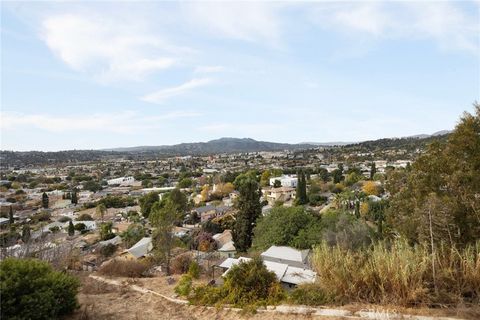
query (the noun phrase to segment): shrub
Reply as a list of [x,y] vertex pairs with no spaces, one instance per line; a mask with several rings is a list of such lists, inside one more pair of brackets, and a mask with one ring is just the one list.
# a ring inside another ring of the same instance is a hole
[[188,273],[192,278],[197,279],[199,278],[200,274],[200,265],[196,262],[198,261],[192,261],[190,264],[188,269]]
[[99,270],[99,273],[105,275],[109,276],[126,277],[141,277],[145,275],[150,266],[147,262],[119,259],[115,259],[103,265]]
[[86,231],[86,225],[83,223],[78,223],[74,225],[74,229],[80,232],[84,231],[85,229]]
[[113,255],[116,251],[117,250],[117,246],[113,244],[109,243],[110,244],[105,245],[100,248],[100,253],[105,257],[109,257]]
[[303,284],[294,289],[291,293],[289,297],[289,301],[295,304],[314,306],[322,305],[327,304],[332,302],[332,297],[324,290],[319,286],[315,284]]
[[187,272],[192,262],[192,258],[191,254],[187,252],[179,255],[174,258],[171,263],[171,271],[176,274],[182,274]]
[[92,221],[94,220],[92,216],[88,214],[84,213],[82,214],[75,220],[80,221]]
[[68,274],[54,271],[50,265],[46,262],[34,259],[22,259],[8,258],[0,263],[0,285],[2,296],[1,319],[54,319],[72,312],[78,307],[76,296],[80,285],[79,281],[74,277]]
[[72,220],[70,218],[65,216],[61,216],[58,220],[58,222],[60,222],[64,223]]
[[175,288],[175,292],[181,296],[188,296],[190,293],[192,289],[192,278],[190,275],[186,274],[184,275],[182,275],[179,282]]
[[218,287],[202,286],[195,288],[193,294],[189,299],[193,304],[206,304],[208,305],[224,303],[242,307],[277,304],[285,298],[285,293],[273,272],[268,271],[260,258],[256,257],[250,261],[241,263],[232,267],[225,277],[224,285]]

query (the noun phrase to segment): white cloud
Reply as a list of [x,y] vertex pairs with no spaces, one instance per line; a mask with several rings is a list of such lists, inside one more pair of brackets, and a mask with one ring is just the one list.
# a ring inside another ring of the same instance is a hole
[[85,16],[78,14],[62,14],[50,16],[42,21],[42,36],[50,50],[70,67],[75,70],[90,73],[98,80],[106,82],[121,80],[140,80],[151,73],[172,67],[179,59],[171,57],[179,51],[188,49],[175,47],[163,40],[161,36],[144,29],[123,23],[110,17]]
[[125,133],[132,133],[144,130],[160,127],[163,120],[170,120],[174,119],[196,117],[202,114],[190,111],[177,111],[155,116],[147,116],[149,117],[139,116],[136,112],[130,111],[116,113],[102,113],[87,115],[75,115],[61,116],[46,114],[0,113],[0,128],[3,130],[11,130],[24,129],[25,127],[39,129],[45,131],[57,133],[88,130],[100,132]]
[[191,2],[182,4],[183,11],[186,16],[186,21],[198,27],[199,30],[205,30],[215,36],[223,37],[255,42],[266,42],[272,44],[277,44],[280,37],[280,26],[281,20],[277,12],[278,4],[271,3],[251,2]]
[[477,15],[469,13],[453,3],[445,2],[422,2],[404,1],[402,2],[366,2],[326,4],[319,4],[309,13],[310,19],[314,23],[323,27],[344,32],[354,36],[361,34],[369,35],[381,39],[401,38],[406,39],[430,39],[436,42],[441,48],[447,49],[464,50],[478,55],[480,26]]
[[194,73],[217,73],[222,72],[226,70],[226,68],[222,66],[199,66],[194,69]]
[[147,102],[160,104],[169,98],[183,94],[193,89],[200,87],[205,86],[213,82],[211,78],[195,78],[182,84],[177,86],[159,90],[141,97],[141,100]]

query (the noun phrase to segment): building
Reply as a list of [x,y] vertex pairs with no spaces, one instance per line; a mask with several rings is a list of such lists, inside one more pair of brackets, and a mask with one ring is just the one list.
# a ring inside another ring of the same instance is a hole
[[232,234],[231,230],[225,230],[221,233],[220,233],[213,235],[213,239],[214,239],[217,245],[217,250],[222,256],[227,257],[234,257],[235,253],[236,253],[236,249],[233,242]]
[[298,179],[296,176],[283,175],[279,177],[270,178],[270,186],[274,186],[275,182],[275,181],[279,181],[281,185],[281,186],[286,187],[295,188],[297,187]]
[[134,177],[130,176],[126,176],[128,177],[123,177],[107,180],[107,184],[110,186],[116,185],[125,186],[132,186],[135,182],[135,181]]
[[262,192],[263,196],[267,201],[269,205],[274,205],[276,201],[286,202],[290,200],[295,198],[296,193],[296,189],[291,187],[282,187],[276,188],[270,187],[266,187],[261,190],[263,191]]
[[[316,273],[307,266],[307,261],[309,250],[299,250],[289,247],[281,247],[273,246],[260,255],[267,269],[275,274],[277,278],[285,288],[291,288],[303,283],[314,283],[316,278]],[[233,266],[243,262],[247,262],[251,260],[250,258],[240,257],[237,259],[229,257],[218,266],[220,268],[224,271],[223,276],[225,276]]]
[[148,255],[153,248],[152,239],[151,237],[144,237],[130,248],[122,252],[121,256],[127,259],[131,260],[135,259],[139,259]]

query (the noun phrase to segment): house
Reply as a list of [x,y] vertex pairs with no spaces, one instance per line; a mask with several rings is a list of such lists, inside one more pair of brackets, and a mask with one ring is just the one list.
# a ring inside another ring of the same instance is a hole
[[270,186],[274,186],[275,182],[278,181],[280,182],[281,186],[285,187],[296,188],[298,183],[298,179],[296,176],[282,175],[283,176],[270,178],[269,183],[270,181]]
[[301,268],[308,268],[308,260],[309,250],[298,250],[291,247],[285,246],[272,246],[261,254],[261,258],[265,261],[275,262],[288,264],[289,266]]
[[98,247],[103,247],[109,245],[109,244],[116,245],[120,244],[122,242],[122,238],[118,235],[113,238],[108,240],[98,242]]
[[267,187],[262,189],[262,193],[264,198],[267,200],[268,204],[273,205],[278,201],[285,202],[295,198],[296,193],[296,189],[295,188],[287,187],[283,187],[275,188],[271,187]]
[[219,217],[224,215],[229,211],[233,209],[229,206],[219,206],[207,205],[205,206],[193,209],[192,212],[194,212],[200,217],[201,221],[201,222],[205,222],[214,218]]
[[123,177],[107,180],[107,184],[110,186],[115,185],[126,186],[130,186],[134,184],[135,182],[135,181],[134,177],[130,176],[126,177]]
[[135,259],[139,259],[148,255],[153,248],[152,239],[151,237],[144,237],[130,248],[121,253],[123,254],[120,255],[127,259],[131,260]]
[[[276,262],[267,260],[262,256],[263,261],[267,269],[275,274],[277,279],[281,282],[283,286],[287,288],[291,288],[296,286],[300,284],[309,283],[314,283],[316,278],[316,273],[310,269],[306,267],[305,268],[293,266],[286,263]],[[224,270],[223,276],[225,276],[233,266],[238,264],[242,262],[246,262],[252,259],[244,257],[239,257],[238,259],[232,258],[228,258],[219,265],[218,267]],[[287,256],[286,258],[292,258]],[[291,248],[289,249],[296,250]]]
[[0,217],[0,226],[7,225],[9,224],[9,219],[7,218]]
[[220,254],[221,255],[225,257],[232,257],[236,254],[236,249],[233,242],[231,230],[225,230],[221,233],[220,233],[213,235],[213,239],[214,239],[217,245],[217,250]]

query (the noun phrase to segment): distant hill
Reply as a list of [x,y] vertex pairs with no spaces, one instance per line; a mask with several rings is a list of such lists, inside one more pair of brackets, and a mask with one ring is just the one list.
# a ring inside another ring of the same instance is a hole
[[262,141],[258,141],[250,138],[221,138],[206,142],[184,143],[168,146],[142,146],[122,148],[105,149],[101,151],[130,152],[159,152],[167,154],[189,155],[198,154],[230,153],[239,152],[277,151],[282,150],[293,150],[311,148],[316,145],[310,144],[296,144],[278,143]]

